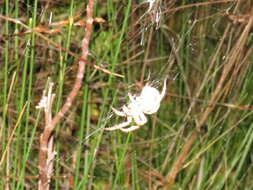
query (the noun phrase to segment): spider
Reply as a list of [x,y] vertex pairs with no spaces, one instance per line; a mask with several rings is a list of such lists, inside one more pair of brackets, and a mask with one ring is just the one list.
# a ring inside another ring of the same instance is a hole
[[[130,132],[139,128],[140,126],[144,125],[147,121],[145,114],[149,114],[147,115],[153,114],[157,112],[160,106],[160,103],[164,97],[166,92],[166,80],[164,80],[163,88],[161,93],[155,88],[147,84],[144,86],[139,96],[134,95],[134,96],[130,93],[128,94],[130,101],[130,103],[122,107],[122,111],[120,111],[112,107],[113,112],[117,115],[122,117],[126,117],[127,121],[121,123],[109,128],[104,129],[110,131],[119,129],[124,132]],[[127,128],[126,128],[132,121],[133,120],[137,124]]]

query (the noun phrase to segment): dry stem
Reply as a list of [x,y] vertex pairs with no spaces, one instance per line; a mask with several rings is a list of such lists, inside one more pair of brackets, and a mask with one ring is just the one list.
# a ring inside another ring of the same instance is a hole
[[[52,176],[54,152],[53,149],[53,141],[52,134],[54,130],[57,123],[61,120],[64,115],[69,109],[78,93],[82,85],[82,80],[84,75],[85,69],[86,61],[88,57],[89,47],[89,43],[91,38],[92,30],[93,18],[93,14],[94,0],[89,0],[89,3],[87,7],[87,23],[84,37],[82,41],[82,54],[81,58],[78,63],[79,66],[74,85],[63,106],[57,114],[51,120],[51,109],[45,111],[46,125],[42,134],[40,138],[39,163],[39,190],[48,190],[50,185],[51,176]],[[50,107],[52,105],[52,101],[51,103]]]

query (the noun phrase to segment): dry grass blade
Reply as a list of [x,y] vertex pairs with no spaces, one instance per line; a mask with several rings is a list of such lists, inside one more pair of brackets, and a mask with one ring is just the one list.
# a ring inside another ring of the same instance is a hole
[[[227,63],[225,64],[220,78],[213,93],[212,94],[209,106],[208,105],[204,112],[199,118],[200,118],[197,128],[199,131],[200,129],[205,123],[209,115],[221,97],[228,88],[231,88],[231,85],[227,86],[228,85],[224,83],[228,78],[235,67],[236,68],[238,64],[239,66],[243,58],[243,50],[249,35],[249,33],[252,27],[253,23],[253,12],[240,37],[236,43],[233,49],[231,50],[229,58],[227,59]],[[180,155],[176,161],[174,163],[166,181],[167,183],[167,189],[170,189],[171,187],[174,183],[177,175],[180,170],[182,169],[184,162],[188,155],[192,146],[197,138],[197,133],[193,132],[192,136],[187,141],[183,147]]]

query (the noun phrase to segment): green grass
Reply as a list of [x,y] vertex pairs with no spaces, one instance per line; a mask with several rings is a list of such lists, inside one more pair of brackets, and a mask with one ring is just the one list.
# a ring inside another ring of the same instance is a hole
[[[253,72],[252,41],[252,18],[251,2],[225,2],[194,1],[194,5],[186,1],[162,1],[162,21],[158,30],[148,14],[139,20],[148,8],[148,4],[139,4],[135,1],[128,0],[118,1],[96,1],[94,16],[105,19],[106,23],[95,23],[91,41],[89,61],[112,72],[124,75],[124,78],[116,77],[87,65],[82,89],[70,110],[57,127],[54,134],[55,149],[57,153],[54,162],[54,174],[51,184],[51,189],[62,189],[67,186],[71,189],[132,189],[136,190],[161,188],[168,189],[216,190],[252,189],[253,170],[252,166],[253,158],[251,153],[253,137],[252,92]],[[77,70],[77,58],[70,55],[68,50],[80,56],[81,41],[84,35],[84,29],[74,24],[80,20],[84,20],[86,4],[82,1],[28,1],[22,2],[5,0],[0,5],[1,15],[18,19],[30,28],[46,26],[50,29],[60,28],[60,32],[54,33],[30,32],[21,25],[1,17],[0,40],[0,138],[1,142],[0,157],[0,189],[36,189],[38,181],[38,161],[39,141],[44,125],[44,114],[39,110],[35,109],[49,80],[53,82],[55,96],[53,114],[57,113],[72,88]],[[161,90],[164,78],[168,78],[168,91],[157,113],[148,117],[148,123],[137,130],[128,134],[117,131],[105,132],[101,129],[120,123],[123,119],[112,114],[111,106],[118,108],[128,101],[127,92],[139,93],[142,85],[148,82]],[[53,22],[65,21],[74,17],[80,13],[81,17],[62,26],[48,26],[51,17]],[[175,178],[170,185],[166,184],[175,170]],[[236,21],[234,15],[241,18],[242,23]],[[49,39],[63,47],[56,46]]]

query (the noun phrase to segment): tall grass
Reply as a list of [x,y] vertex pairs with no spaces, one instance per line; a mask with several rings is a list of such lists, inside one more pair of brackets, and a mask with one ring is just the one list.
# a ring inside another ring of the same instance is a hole
[[[253,13],[251,1],[193,1],[161,1],[162,20],[158,29],[148,13],[148,4],[130,0],[116,1],[96,1],[94,17],[105,19],[105,23],[95,23],[90,48],[89,64],[86,68],[83,87],[71,109],[54,132],[56,154],[53,180],[51,185],[52,189],[165,189],[253,189],[253,172],[252,163],[252,95],[253,69],[252,44]],[[55,82],[54,91],[56,95],[53,113],[57,113],[73,85],[77,69],[77,58],[72,54],[79,55],[83,33],[83,28],[77,25],[79,21],[85,20],[85,2],[81,1],[10,1],[6,0],[1,4],[0,53],[0,128],[1,151],[0,168],[0,189],[36,189],[38,181],[38,160],[39,138],[44,126],[43,114],[35,109],[49,80]],[[117,117],[112,113],[111,106],[118,108],[128,101],[127,92],[138,93],[146,82],[161,90],[164,78],[168,78],[168,89],[166,98],[162,101],[159,111],[148,118],[148,123],[137,130],[128,134],[117,131],[103,131],[103,127],[109,127],[122,122],[125,118]],[[91,64],[125,76],[123,78],[104,72]],[[67,20],[57,25],[49,24]],[[24,28],[17,20],[29,27]],[[27,28],[36,28],[33,32]]]

